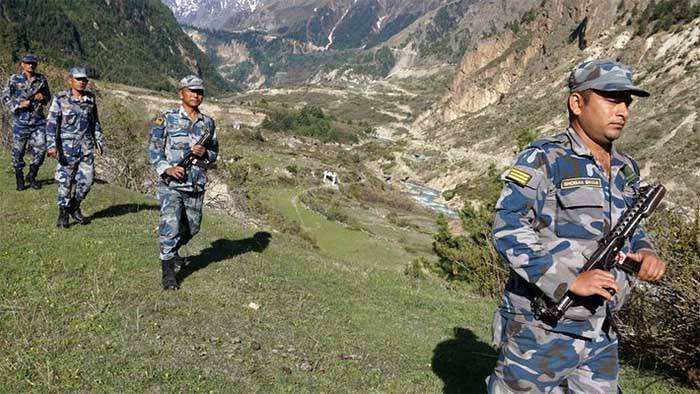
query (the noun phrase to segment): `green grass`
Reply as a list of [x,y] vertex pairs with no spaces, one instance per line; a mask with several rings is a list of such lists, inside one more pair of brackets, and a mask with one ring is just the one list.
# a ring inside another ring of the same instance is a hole
[[322,253],[347,264],[347,268],[354,270],[360,268],[364,271],[388,270],[399,273],[407,262],[407,256],[398,248],[393,248],[383,240],[356,230],[349,229],[339,223],[328,220],[320,214],[307,210],[299,199],[303,189],[278,189],[269,191],[265,197],[271,205],[279,209],[287,217],[295,220],[316,239]]
[[[55,184],[48,184],[41,190],[14,191],[12,173],[6,168],[0,172],[0,211],[5,219],[0,234],[0,392],[398,392],[483,391],[483,380],[495,363],[495,354],[487,344],[494,304],[431,279],[414,280],[400,273],[405,255],[365,233],[348,230],[313,213],[300,210],[302,225],[328,234],[319,239],[320,251],[313,250],[300,239],[270,231],[269,244],[257,242],[263,229],[246,228],[211,210],[205,215],[202,231],[185,250],[190,264],[181,271],[182,290],[175,292],[160,291],[156,225],[159,218],[155,199],[106,184],[96,184],[82,207],[93,220],[88,226],[72,225],[68,230],[56,230]],[[625,369],[622,383],[628,392],[683,392],[657,377]],[[287,206],[285,214],[296,215],[288,206],[295,191],[287,189],[268,195],[280,207]],[[53,165],[49,160],[42,170],[39,178],[48,181]],[[0,153],[0,162],[8,163],[7,153]],[[247,307],[252,301],[260,305],[258,311]]]
[[[96,217],[89,226],[74,226],[64,231],[55,230],[55,185],[19,193],[12,190],[12,174],[3,170],[0,180],[5,186],[0,193],[2,212],[7,212],[2,234],[0,274],[5,284],[0,289],[2,324],[1,391],[170,391],[259,392],[440,391],[441,381],[429,367],[436,345],[451,338],[453,327],[464,327],[465,316],[484,316],[469,326],[486,339],[491,304],[470,302],[443,288],[429,283],[413,282],[393,270],[376,269],[369,275],[345,263],[310,251],[299,241],[273,232],[269,246],[260,252],[248,251],[255,230],[244,229],[223,216],[206,215],[203,230],[187,249],[192,264],[200,268],[184,279],[181,292],[171,293],[160,291],[156,233],[157,213],[155,200],[125,190],[98,183],[83,205],[85,213]],[[307,359],[315,369],[306,373],[297,366]],[[246,307],[251,301],[262,305],[258,311]],[[49,169],[42,169],[41,179],[49,178]],[[352,355],[358,359],[343,360],[341,355]]]

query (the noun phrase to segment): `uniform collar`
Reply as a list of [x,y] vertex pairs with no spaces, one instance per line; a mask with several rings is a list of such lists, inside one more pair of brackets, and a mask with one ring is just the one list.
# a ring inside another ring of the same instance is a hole
[[[591,151],[585,143],[572,126],[569,126],[566,131],[566,133],[571,141],[571,145],[572,149],[576,154],[584,156],[589,156],[593,157],[593,153]],[[616,159],[624,162],[623,156],[616,148],[614,142],[611,147],[611,159]]]
[[65,95],[70,99],[68,100],[78,103],[92,102],[92,99],[88,92],[89,91],[84,91],[84,92],[80,98],[75,98],[77,97],[73,96],[72,89],[68,89],[64,91]]
[[572,150],[578,155],[583,156],[589,156],[594,157],[591,151],[585,143],[577,133],[572,126],[569,126],[566,131],[566,133],[570,140]]
[[[182,105],[179,108],[178,112],[180,116],[187,119],[191,121],[190,117],[189,116]],[[198,112],[197,117],[195,122],[196,124],[196,121],[203,120],[203,116],[201,112]]]
[[[591,151],[582,139],[573,128],[572,126],[569,126],[566,131],[571,143],[571,148],[577,155],[584,156],[594,157]],[[620,167],[626,165],[627,161],[624,155],[619,152],[616,148],[614,142],[611,147],[611,167]]]
[[44,76],[40,73],[35,72],[33,78],[31,79],[29,79],[23,71],[21,71],[17,74],[16,74],[18,77],[25,81],[30,81],[39,80]]

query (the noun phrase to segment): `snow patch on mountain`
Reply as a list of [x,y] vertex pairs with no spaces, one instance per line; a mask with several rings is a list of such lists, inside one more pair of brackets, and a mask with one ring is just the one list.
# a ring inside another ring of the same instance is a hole
[[171,10],[180,23],[191,23],[197,21],[204,21],[217,18],[224,14],[230,14],[238,12],[254,12],[261,4],[263,0],[162,0]]

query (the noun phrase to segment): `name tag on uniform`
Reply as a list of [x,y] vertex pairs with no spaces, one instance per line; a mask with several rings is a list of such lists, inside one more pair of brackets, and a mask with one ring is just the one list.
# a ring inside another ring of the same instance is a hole
[[602,181],[598,178],[570,178],[561,180],[560,189],[565,189],[581,187],[598,188],[602,188]]

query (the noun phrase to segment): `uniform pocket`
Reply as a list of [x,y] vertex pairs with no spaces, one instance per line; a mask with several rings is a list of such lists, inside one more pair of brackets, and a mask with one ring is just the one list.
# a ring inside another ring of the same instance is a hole
[[63,121],[66,125],[70,125],[71,126],[75,125],[78,120],[78,114],[73,111],[68,110],[70,111],[64,111],[62,114]]
[[183,129],[179,127],[168,127],[166,131],[169,139],[169,148],[172,152],[173,156],[184,157],[185,151],[187,151],[189,147],[190,143],[190,136],[187,130]]
[[601,188],[577,187],[568,189],[559,189],[557,192],[557,207],[556,230],[557,236],[565,238],[592,239],[596,239],[602,235],[604,224],[603,202],[604,202],[603,192]]

